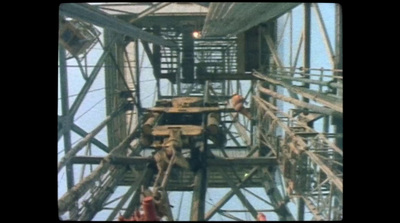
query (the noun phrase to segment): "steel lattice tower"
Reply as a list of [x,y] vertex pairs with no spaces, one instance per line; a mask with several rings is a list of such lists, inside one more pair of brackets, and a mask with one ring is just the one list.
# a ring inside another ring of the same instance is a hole
[[[69,3],[60,5],[59,22],[59,101],[58,128],[58,205],[60,217],[75,220],[116,220],[120,213],[127,219],[140,208],[143,195],[147,190],[160,193],[166,220],[189,220],[193,221],[214,220],[256,220],[259,213],[264,213],[268,220],[338,220],[342,218],[343,178],[342,33],[341,5],[314,3],[218,3],[202,2],[166,3],[138,2],[134,3]],[[234,93],[244,96],[249,117],[236,111],[230,99]]]

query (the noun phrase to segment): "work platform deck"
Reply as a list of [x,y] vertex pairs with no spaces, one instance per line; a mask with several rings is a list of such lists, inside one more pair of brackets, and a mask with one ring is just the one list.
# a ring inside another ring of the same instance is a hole
[[[181,170],[175,176],[171,176],[168,183],[167,190],[170,191],[193,191],[194,175],[193,171],[187,170]],[[218,169],[218,167],[209,167],[208,170],[208,178],[207,180],[208,188],[228,188],[229,184],[225,180]],[[223,167],[224,171],[231,180],[237,185],[239,183],[238,176],[242,182],[242,179],[251,171],[252,167],[245,167],[239,168],[237,166],[233,167]],[[119,183],[120,186],[130,186],[134,184],[139,177],[136,171],[132,171],[126,174],[125,176]],[[256,174],[243,184],[243,187],[249,188],[250,187],[262,187],[262,180],[260,176]],[[150,185],[154,184],[154,179],[156,175],[155,175]],[[235,173],[231,170],[234,169]]]

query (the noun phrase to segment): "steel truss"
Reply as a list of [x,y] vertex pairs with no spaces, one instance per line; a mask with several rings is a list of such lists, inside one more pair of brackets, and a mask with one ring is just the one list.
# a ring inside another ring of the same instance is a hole
[[[195,26],[187,27],[156,26],[140,27],[134,26],[159,10],[168,8],[171,3],[143,4],[146,8],[142,12],[129,14],[131,19],[120,19],[107,13],[127,13],[112,5],[65,4],[61,9],[61,21],[67,16],[100,26],[104,29],[95,48],[101,46],[101,55],[92,70],[87,60],[90,52],[81,57],[77,65],[85,83],[70,107],[68,92],[68,80],[71,64],[63,46],[59,47],[61,103],[61,112],[58,119],[58,140],[63,139],[64,156],[60,157],[58,169],[60,173],[66,170],[67,192],[58,199],[59,216],[68,213],[71,220],[93,220],[100,212],[107,216],[102,220],[116,220],[119,214],[128,219],[140,206],[143,188],[157,188],[157,175],[154,157],[150,155],[155,149],[141,144],[144,123],[148,120],[151,108],[143,106],[145,96],[141,94],[141,61],[148,60],[153,70],[157,100],[167,100],[178,97],[202,97],[205,102],[214,102],[221,118],[218,126],[226,135],[226,145],[217,144],[206,132],[203,136],[198,156],[202,163],[197,171],[180,170],[178,179],[171,177],[174,167],[170,165],[160,184],[168,205],[167,220],[174,220],[177,204],[170,207],[171,196],[167,192],[178,191],[191,191],[192,195],[189,221],[212,220],[223,217],[241,221],[240,213],[249,213],[254,221],[259,212],[276,214],[279,220],[304,220],[306,210],[312,215],[312,220],[340,220],[342,215],[343,184],[342,107],[341,15],[339,5],[336,9],[336,32],[335,47],[332,46],[318,4],[303,4],[297,7],[304,7],[304,26],[296,53],[291,45],[289,65],[285,64],[276,50],[285,34],[275,31],[276,19],[260,27],[258,47],[267,46],[270,60],[261,63],[259,68],[239,74],[236,57],[238,52],[237,37],[212,37],[194,40],[195,72],[203,68],[203,76],[196,73],[192,82],[185,79],[182,65],[185,28],[194,31]],[[88,133],[77,124],[75,115],[87,97],[96,78],[105,71],[106,118]],[[310,67],[310,14],[313,10],[316,16],[332,66],[328,69]],[[251,120],[233,110],[229,100],[234,92],[244,96],[252,116]],[[210,188],[226,188],[226,193],[210,207],[206,204],[213,194],[209,194]],[[295,106],[290,112],[283,112],[277,101],[284,101]],[[108,143],[103,143],[95,137],[107,126]],[[244,210],[227,210],[225,205],[235,202],[237,198]],[[292,9],[283,15],[287,18],[283,29],[292,28]],[[324,132],[318,132],[313,127],[313,123],[320,119],[324,119]],[[72,132],[83,138],[75,147],[71,141]],[[302,69],[297,65],[301,47],[304,47]],[[182,153],[189,162],[191,148],[182,148]],[[334,123],[335,131],[329,133],[329,119]],[[255,194],[253,188],[262,188],[266,194]],[[80,181],[76,182],[75,171],[81,171]],[[202,111],[204,129],[208,113]],[[92,155],[94,148],[106,155]],[[296,212],[288,206],[294,202],[298,208]],[[319,85],[319,90],[310,89],[310,85]],[[283,94],[278,89],[288,90],[289,96]],[[163,82],[168,84],[168,91],[162,88]],[[116,192],[124,189],[120,196],[115,197]],[[83,16],[88,12],[93,17]],[[153,127],[157,126],[158,116]],[[187,207],[178,208],[189,211]],[[87,165],[91,170],[87,174]]]

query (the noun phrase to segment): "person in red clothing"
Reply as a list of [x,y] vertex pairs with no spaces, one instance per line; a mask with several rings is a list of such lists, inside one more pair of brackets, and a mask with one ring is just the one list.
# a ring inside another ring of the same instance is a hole
[[161,218],[157,215],[156,206],[155,208],[154,200],[152,196],[148,196],[144,198],[142,202],[143,213],[141,214],[137,209],[136,212],[130,217],[132,218],[125,218],[120,214],[118,218],[119,221],[160,221]]
[[257,221],[267,221],[266,216],[262,213],[258,213],[257,217]]
[[245,103],[245,99],[240,95],[236,93],[235,92],[232,96],[231,101],[232,106],[235,110],[236,111],[242,114],[248,118],[251,119],[251,115],[247,108],[245,108],[243,104]]

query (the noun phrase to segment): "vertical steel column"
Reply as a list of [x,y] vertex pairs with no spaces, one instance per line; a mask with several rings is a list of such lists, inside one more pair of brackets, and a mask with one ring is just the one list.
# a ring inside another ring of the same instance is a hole
[[[199,149],[199,157],[201,166],[200,167],[195,174],[192,201],[190,221],[205,221],[205,201],[207,186],[207,161],[206,157],[207,151],[207,136],[205,132],[203,134],[203,141],[202,145]],[[205,81],[205,85],[203,105],[204,107],[208,99],[209,81]],[[207,126],[207,118],[208,114],[204,113],[202,115],[203,121],[202,126],[205,130]]]
[[[270,34],[270,35],[274,44],[272,45],[276,45],[274,48],[275,52],[279,46],[275,44],[277,40],[277,31],[278,27],[277,20],[273,21],[271,21],[269,27],[268,26]],[[275,92],[277,92],[277,90],[278,86],[271,84],[269,85],[269,89]],[[277,68],[275,68],[274,73],[281,70],[283,68],[279,68],[285,65],[281,62],[280,62],[278,66],[278,70]],[[274,105],[276,106],[277,104],[277,99],[270,97],[270,102]],[[262,38],[262,36],[259,37]],[[293,95],[290,93],[289,93],[289,94]],[[261,48],[261,45],[260,46]],[[279,58],[278,59],[279,61]]]
[[289,36],[290,40],[290,46],[289,65],[292,66],[293,62],[293,10],[290,10],[289,14],[290,16],[290,38]]
[[[61,104],[62,110],[62,115],[66,118],[63,123],[64,149],[65,155],[69,152],[71,148],[71,131],[70,133],[72,117],[70,117],[69,108],[68,86],[67,67],[66,56],[66,52],[63,46],[59,45],[59,49],[60,71],[60,81],[62,105]],[[72,164],[67,164],[66,167],[67,189],[70,190],[74,185],[74,179],[73,168]],[[74,205],[70,210],[70,218],[75,219],[77,208],[77,201]]]
[[142,114],[141,113],[141,111],[142,105],[141,107],[140,90],[140,77],[139,52],[139,45],[140,45],[138,40],[137,38],[134,42],[135,50],[134,55],[135,53],[135,61],[136,79],[136,87],[135,85],[136,93],[136,97],[138,108],[138,115]]
[[330,116],[324,116],[323,119],[323,132],[328,133],[329,133],[329,124]]
[[[342,47],[342,15],[341,8],[340,4],[336,4],[335,7],[335,69],[343,69],[343,61],[342,54],[343,56]],[[338,134],[342,134],[343,132],[343,128],[342,119],[336,119],[332,118],[333,123],[335,126],[335,133]],[[336,138],[336,144],[339,148],[343,149],[343,139],[343,137]],[[342,214],[335,211],[334,213],[333,220],[340,220],[340,215]],[[341,89],[337,89],[337,94],[341,99],[343,95],[343,93]],[[334,198],[334,207],[338,207],[340,205],[338,200]],[[335,72],[334,75],[341,76],[344,74],[340,72]],[[343,170],[343,166],[335,165],[335,167],[341,170]],[[336,155],[335,159],[341,159],[341,157],[337,155]]]
[[177,64],[178,62],[177,66],[178,66],[176,70],[176,78],[177,90],[177,94],[175,95],[180,96],[181,96],[181,72],[182,68],[181,55],[182,52],[178,49],[177,54],[178,58],[177,59]]
[[[304,37],[303,35],[304,41],[304,46],[303,65],[305,74],[309,74],[311,50],[311,3],[304,3]],[[300,221],[304,221],[304,217],[305,205],[304,201],[302,198],[298,198],[297,213],[298,215],[297,220]],[[309,87],[310,89],[310,84],[308,83],[304,83],[304,88],[308,89]],[[303,101],[308,103],[310,99],[303,97]],[[305,76],[306,78],[310,78],[310,76]]]
[[[335,69],[342,69],[343,62],[342,53],[343,55],[342,48],[342,15],[341,8],[340,4],[336,4],[335,7]],[[343,74],[342,72],[337,72],[333,75],[340,76],[344,75]]]
[[[251,80],[251,87],[250,92],[251,90],[250,103],[250,112],[252,116],[252,117],[256,117],[255,107],[253,97],[255,94],[255,90],[256,82],[255,80]],[[254,119],[250,120],[250,146],[255,145],[254,134],[254,130],[256,127],[255,123],[257,122]]]
[[[161,96],[160,82],[161,68],[161,49],[160,45],[153,44],[153,59],[152,57],[153,63],[153,71],[155,78],[156,76],[157,90],[157,96],[160,100]],[[157,36],[160,36],[160,27],[158,26],[153,26],[153,34]]]
[[[335,27],[336,31],[335,40],[335,69],[342,69],[343,64],[342,55],[342,17],[341,8],[340,4],[336,4],[335,11]],[[343,131],[342,120],[337,120],[335,121],[336,127],[336,133],[343,133]],[[343,148],[343,142],[342,138],[337,138],[336,140],[336,144],[339,148]],[[337,90],[337,94],[341,99],[342,95],[342,90],[338,89]],[[333,75],[341,76],[344,74],[341,72],[337,72]]]
[[[202,167],[195,173],[194,183],[193,194],[191,210],[191,214],[190,221],[204,221],[205,217],[205,201],[207,186],[207,169],[206,165],[202,163]],[[205,143],[202,149],[204,151],[200,151],[200,155],[201,157],[205,157],[205,148],[206,146]]]
[[182,32],[182,75],[183,77],[182,82],[185,83],[193,83],[194,79],[194,38],[193,40],[192,34],[194,27],[190,26],[184,26]]
[[[303,66],[305,69],[305,74],[309,74],[310,73],[309,69],[310,67],[311,41],[311,3],[304,3],[304,49],[303,62]],[[310,88],[310,84],[306,83],[304,85],[305,88]],[[305,102],[309,102],[309,99],[303,97],[303,101]],[[306,79],[311,77],[306,75]]]
[[[106,48],[110,49],[109,57],[105,61],[105,66],[104,71],[105,75],[106,97],[106,114],[108,115],[112,113],[120,104],[126,100],[126,99],[120,97],[120,96],[117,92],[128,90],[129,88],[126,83],[124,76],[122,72],[124,64],[124,49],[126,45],[121,41],[123,37],[119,34],[105,28],[104,33],[104,44]],[[126,128],[126,115],[120,115],[115,118],[107,124],[108,137],[109,147],[112,148],[116,146],[121,141],[125,138],[127,129]],[[119,39],[115,43],[111,40],[115,38]]]

